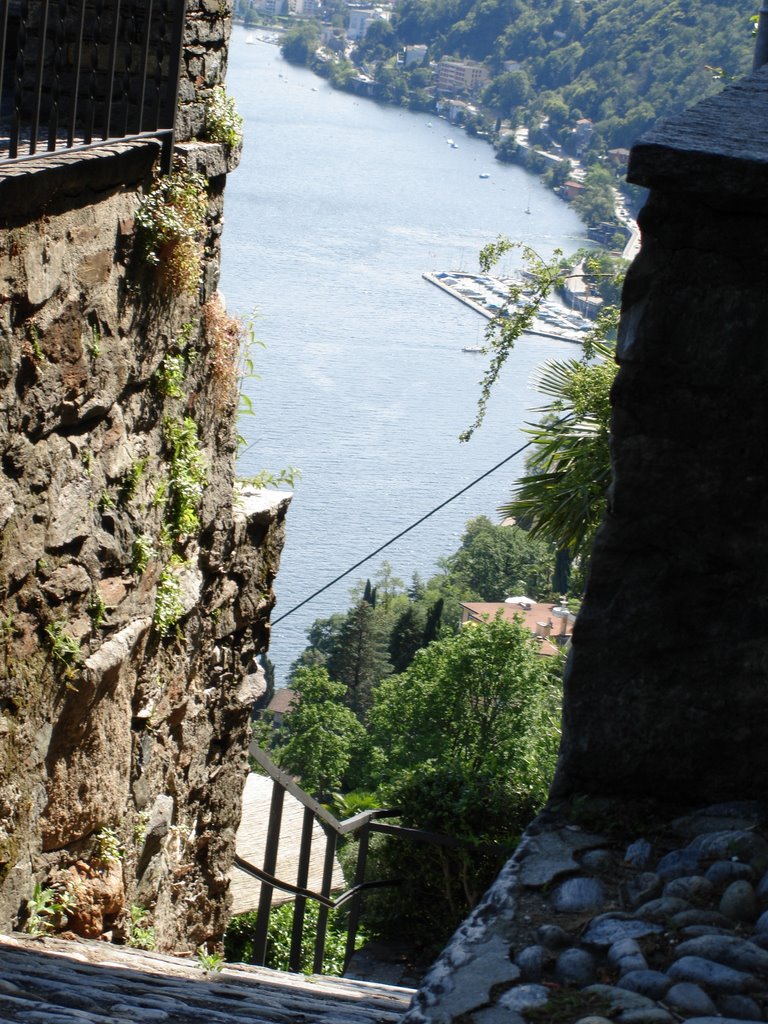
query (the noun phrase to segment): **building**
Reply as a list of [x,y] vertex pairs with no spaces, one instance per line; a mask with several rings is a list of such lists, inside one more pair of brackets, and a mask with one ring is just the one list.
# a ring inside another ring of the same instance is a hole
[[507,598],[504,602],[465,602],[461,604],[462,612],[461,625],[491,621],[499,616],[506,621],[520,620],[540,643],[540,654],[552,656],[570,640],[575,614],[569,611],[566,604],[558,605],[543,603],[537,603],[522,595]]
[[442,58],[438,65],[438,92],[446,94],[456,94],[461,93],[473,95],[488,84],[490,80],[490,72],[484,65],[471,61],[461,61]]

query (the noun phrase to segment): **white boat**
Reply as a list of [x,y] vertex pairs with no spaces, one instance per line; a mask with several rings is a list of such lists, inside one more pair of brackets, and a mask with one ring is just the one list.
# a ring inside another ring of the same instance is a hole
[[451,142],[451,148],[456,149],[458,149],[458,144],[454,143],[456,142]]
[[454,140],[451,138],[447,138],[446,141],[448,145],[453,146],[454,144]]
[[487,179],[490,177],[489,173],[483,172],[479,174],[479,178],[482,179]]

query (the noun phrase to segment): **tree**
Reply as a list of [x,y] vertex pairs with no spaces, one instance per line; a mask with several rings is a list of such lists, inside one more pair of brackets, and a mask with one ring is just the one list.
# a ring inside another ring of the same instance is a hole
[[[553,400],[539,410],[544,415],[538,425],[526,430],[533,442],[533,450],[527,461],[527,473],[517,484],[512,500],[500,509],[502,514],[526,518],[531,524],[530,534],[547,539],[574,557],[588,555],[595,530],[603,517],[610,474],[609,432],[610,428],[610,390],[617,370],[613,345],[604,341],[592,341],[583,358],[551,362],[543,368],[538,388]],[[613,309],[604,313],[599,327],[605,335],[615,326],[619,312]]]
[[345,616],[327,663],[328,672],[333,679],[344,684],[346,688],[345,699],[348,706],[360,717],[364,716],[370,704],[373,689],[391,670],[381,621],[369,603],[360,599]]
[[519,834],[546,798],[558,746],[560,692],[549,659],[539,655],[536,641],[521,623],[499,620],[462,627],[458,634],[438,641],[417,652],[408,670],[379,684],[369,716],[370,762],[378,766],[384,780],[378,792],[386,804],[400,808],[400,821],[404,825],[452,835],[466,844],[454,849],[423,844],[407,845],[385,837],[374,847],[370,876],[403,878],[403,885],[383,899],[372,896],[366,903],[366,923],[377,931],[425,942],[440,942],[475,904],[513,848]]
[[288,29],[285,33],[280,44],[281,53],[287,61],[297,64],[307,64],[319,45],[320,37],[319,25],[315,22],[309,21],[303,21]]
[[347,772],[356,754],[366,741],[365,730],[356,717],[343,703],[345,688],[343,684],[332,681],[323,667],[297,669],[291,685],[297,695],[297,700],[284,719],[284,728],[276,735],[270,724],[268,729],[262,727],[257,734],[257,741],[267,748],[280,767],[299,778],[303,788],[315,796],[327,796],[342,786]]
[[544,599],[551,594],[554,563],[554,554],[547,543],[532,538],[516,525],[494,525],[487,517],[481,516],[467,523],[459,550],[441,561],[441,566],[455,582],[481,600],[490,601],[501,601],[513,593],[524,593],[536,599]]
[[417,653],[408,671],[382,681],[375,692],[368,720],[372,743],[386,753],[388,779],[392,782],[428,765],[449,765],[464,772],[467,777],[480,774],[506,779],[519,795],[543,801],[553,769],[557,743],[558,686],[552,681],[550,660],[541,656],[535,639],[521,622],[498,620],[463,627],[457,635],[435,642]]

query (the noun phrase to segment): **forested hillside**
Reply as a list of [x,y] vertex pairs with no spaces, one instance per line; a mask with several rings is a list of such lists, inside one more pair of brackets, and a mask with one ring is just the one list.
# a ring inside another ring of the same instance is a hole
[[[487,62],[494,77],[483,98],[500,113],[518,120],[529,120],[533,114],[547,114],[555,131],[583,117],[595,122],[597,148],[627,146],[659,117],[675,112],[720,88],[713,69],[722,68],[726,75],[740,75],[749,69],[753,44],[750,16],[758,9],[730,0],[586,0],[466,0],[400,0],[392,17],[393,47],[426,42],[431,60],[450,55]],[[504,68],[509,61],[519,62],[520,68]]]

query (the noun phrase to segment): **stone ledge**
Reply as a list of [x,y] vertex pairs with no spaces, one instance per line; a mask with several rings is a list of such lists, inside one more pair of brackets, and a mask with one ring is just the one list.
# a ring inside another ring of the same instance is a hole
[[150,173],[161,152],[161,143],[153,138],[123,142],[112,142],[90,150],[67,151],[16,162],[0,163],[0,227],[7,228],[18,226],[45,213],[55,213],[60,207],[69,209],[92,201],[92,191],[100,192],[141,181]]
[[235,512],[235,519],[259,522],[265,524],[273,522],[285,513],[293,497],[292,492],[281,491],[252,487],[245,484],[239,484],[236,495],[237,505]]
[[703,100],[685,111],[662,121],[640,139],[631,150],[627,178],[632,183],[655,189],[662,188],[712,196],[720,206],[731,200],[768,201],[768,66],[729,86],[716,96]]
[[232,147],[217,143],[193,140],[188,142],[180,143],[174,147],[174,153],[183,158],[189,169],[200,173],[210,179],[230,173],[238,166],[242,152],[242,141]]

